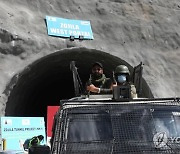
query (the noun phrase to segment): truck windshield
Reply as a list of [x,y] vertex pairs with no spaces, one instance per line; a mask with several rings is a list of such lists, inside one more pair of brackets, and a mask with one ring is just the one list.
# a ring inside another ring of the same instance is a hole
[[168,107],[135,105],[122,105],[120,106],[114,106],[103,108],[104,107],[99,108],[87,107],[83,109],[81,108],[77,109],[75,108],[68,111],[66,115],[64,137],[63,143],[66,148],[63,149],[69,152],[74,151],[78,152],[81,151],[82,153],[87,151],[100,152],[104,154],[104,151],[114,152],[131,153],[135,152],[140,153],[143,151],[154,153],[165,151],[169,151],[169,153],[180,151],[180,109],[173,107]]
[[154,110],[153,114],[152,127],[154,124],[154,135],[153,139],[155,147],[161,149],[176,149],[179,147],[180,141],[180,112],[176,111],[172,111]]
[[112,127],[110,115],[108,113],[104,112],[105,113],[87,113],[73,114],[69,116],[68,120],[67,129],[68,127],[67,140],[70,142],[97,141],[111,140],[113,138],[112,131]]

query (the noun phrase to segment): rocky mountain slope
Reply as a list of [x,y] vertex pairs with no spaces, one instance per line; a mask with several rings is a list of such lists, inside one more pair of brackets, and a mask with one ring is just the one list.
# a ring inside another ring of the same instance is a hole
[[[144,65],[144,69],[143,76],[153,93],[154,97],[171,97],[180,96],[180,24],[180,0],[93,0],[45,0],[0,0],[0,82],[1,106],[0,104],[1,114],[5,114],[6,103],[14,85],[10,85],[12,86],[8,92],[4,93],[8,84],[11,82],[13,76],[23,71],[28,66],[32,64],[42,57],[55,53],[60,52],[64,49],[84,48],[97,50],[118,57],[128,63],[129,65],[134,66],[138,64],[142,61]],[[90,20],[94,37],[94,40],[74,41],[67,39],[56,37],[52,37],[47,35],[46,23],[45,19],[46,15],[70,19],[85,20]]]

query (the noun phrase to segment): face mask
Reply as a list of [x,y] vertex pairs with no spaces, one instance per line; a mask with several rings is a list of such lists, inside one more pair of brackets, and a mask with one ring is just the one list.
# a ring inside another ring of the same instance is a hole
[[117,79],[119,83],[123,83],[126,82],[126,75],[119,75]]

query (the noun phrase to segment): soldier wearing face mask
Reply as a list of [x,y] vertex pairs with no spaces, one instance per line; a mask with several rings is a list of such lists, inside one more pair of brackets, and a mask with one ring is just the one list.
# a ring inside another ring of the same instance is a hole
[[114,73],[115,77],[116,84],[112,86],[117,86],[117,85],[121,86],[121,85],[123,86],[130,85],[131,98],[137,98],[137,95],[135,85],[134,86],[132,82],[130,82],[130,72],[127,66],[123,65],[118,65],[120,66],[117,66]]

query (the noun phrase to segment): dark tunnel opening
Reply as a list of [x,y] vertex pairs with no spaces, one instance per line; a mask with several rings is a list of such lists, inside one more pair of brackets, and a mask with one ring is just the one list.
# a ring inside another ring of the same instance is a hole
[[[20,73],[15,76],[11,81],[5,90],[5,94],[9,94],[5,112],[5,116],[16,116],[43,117],[47,118],[47,106],[59,105],[60,99],[68,99],[74,97],[74,88],[72,74],[70,70],[70,64],[71,60],[76,61],[76,65],[78,69],[79,74],[83,84],[83,86],[89,77],[90,70],[92,62],[99,61],[104,65],[104,72],[108,77],[112,77],[112,70],[114,70],[117,65],[122,64],[127,65],[132,72],[133,67],[123,60],[119,58],[104,52],[93,49],[79,48],[74,48],[72,49],[65,49],[44,57],[36,61],[27,67]],[[153,97],[151,91],[146,83],[143,78],[143,87],[144,97]]]

